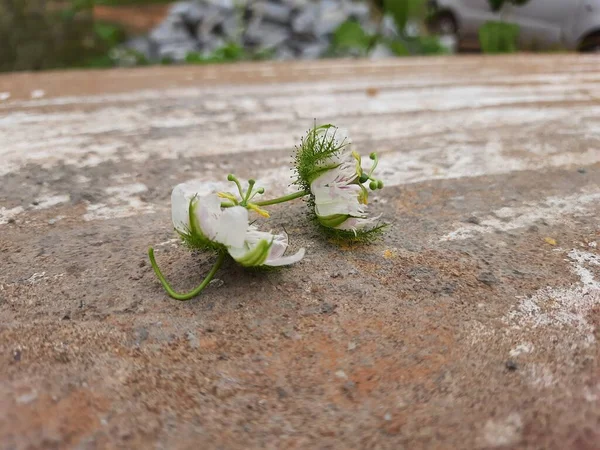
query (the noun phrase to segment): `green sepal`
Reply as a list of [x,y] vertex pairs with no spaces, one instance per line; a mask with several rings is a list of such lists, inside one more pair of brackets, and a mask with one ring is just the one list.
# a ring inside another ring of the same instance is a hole
[[195,195],[190,201],[188,211],[189,228],[183,232],[176,229],[175,231],[177,232],[186,246],[192,250],[213,250],[218,251],[227,249],[224,245],[220,243],[212,241],[202,233],[198,219],[195,212],[199,202]]
[[[335,131],[338,128],[331,124],[327,124],[318,126],[315,124],[302,140],[300,146],[297,147],[294,158],[297,180],[293,183],[299,186],[303,190],[310,191],[310,184],[322,174],[339,166],[339,164],[321,165],[331,157],[337,154],[345,148],[349,143],[346,139],[340,143],[335,140]],[[333,128],[333,133],[328,132]]]
[[272,245],[272,241],[261,240],[252,250],[246,253],[240,258],[233,257],[237,262],[243,266],[248,267],[260,266],[265,262],[268,256],[270,249]]
[[318,221],[325,227],[334,228],[340,225],[347,220],[350,216],[346,214],[333,214],[335,215],[325,216],[326,217],[317,216]]

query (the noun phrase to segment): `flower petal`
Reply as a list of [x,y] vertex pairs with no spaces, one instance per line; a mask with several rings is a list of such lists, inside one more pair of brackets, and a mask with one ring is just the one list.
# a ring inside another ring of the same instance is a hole
[[240,248],[243,247],[248,227],[248,212],[246,208],[239,206],[233,206],[222,211],[218,221],[215,240],[227,246]]
[[345,186],[318,187],[313,189],[313,194],[315,198],[315,211],[318,216],[327,216],[339,214],[345,214],[360,217],[365,216],[365,206],[359,202],[359,196],[361,192],[360,186],[354,184]]
[[186,193],[179,184],[173,189],[171,199],[171,207],[173,227],[180,233],[187,233],[190,231],[189,212],[190,200],[194,197],[188,193]]
[[210,240],[215,240],[219,227],[219,223],[222,213],[220,205],[221,201],[215,193],[204,197],[201,197],[197,200],[198,204],[195,208],[195,216],[201,232]]
[[278,258],[274,259],[267,259],[264,264],[270,266],[276,267],[277,266],[281,266],[293,264],[299,261],[304,257],[305,253],[305,249],[301,248],[298,252],[293,255]]
[[360,218],[350,217],[341,224],[336,226],[335,228],[341,230],[357,231],[366,229],[375,228],[376,224],[380,217],[380,215],[372,218]]
[[283,257],[284,254],[288,246],[288,237],[286,233],[282,234],[272,235],[273,243],[270,250],[267,260],[266,264],[268,264],[270,260],[274,260]]

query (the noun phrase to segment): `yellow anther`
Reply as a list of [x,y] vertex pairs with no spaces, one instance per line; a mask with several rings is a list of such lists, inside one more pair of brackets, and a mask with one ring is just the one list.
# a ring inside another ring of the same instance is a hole
[[217,193],[218,197],[227,199],[232,201],[237,204],[237,200],[235,196],[233,194],[226,192],[221,192]]
[[359,153],[354,150],[351,153],[353,157],[356,161],[356,172],[358,176],[362,175],[361,156]]
[[359,203],[366,205],[368,204],[368,191],[362,184],[358,186],[360,186],[361,190],[358,197]]
[[254,211],[263,217],[268,218],[270,217],[269,212],[261,208],[258,205],[250,203],[246,207]]

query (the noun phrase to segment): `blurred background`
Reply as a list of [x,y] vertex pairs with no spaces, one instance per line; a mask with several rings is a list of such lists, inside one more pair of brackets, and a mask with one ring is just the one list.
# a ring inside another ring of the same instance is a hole
[[60,68],[91,68],[156,64],[203,64],[266,59],[283,60],[334,57],[354,57],[377,58],[448,54],[460,52],[504,53],[522,51],[600,51],[600,0],[243,0],[190,0],[177,2],[162,0],[0,0],[0,71],[42,70]]

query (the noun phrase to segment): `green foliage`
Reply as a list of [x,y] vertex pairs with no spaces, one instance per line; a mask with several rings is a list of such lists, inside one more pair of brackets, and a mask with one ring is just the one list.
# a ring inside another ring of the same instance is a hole
[[[490,21],[481,26],[478,33],[481,48],[483,52],[488,54],[507,53],[515,53],[518,49],[518,45],[519,29],[518,25],[495,21]],[[488,0],[490,7],[493,12],[497,12],[501,11],[505,4],[510,4],[516,6],[520,6],[525,4],[530,0]]]
[[123,29],[116,25],[108,23],[99,22],[95,22],[93,28],[94,32],[98,39],[102,42],[104,46],[110,48],[114,47],[125,40],[126,35]]
[[356,21],[348,21],[342,24],[334,33],[331,55],[348,54],[368,55],[378,43],[387,46],[396,56],[407,56],[415,54],[426,55],[445,54],[449,51],[441,45],[438,38],[434,36],[407,36],[405,30],[409,20],[416,20],[421,21],[426,13],[425,0],[382,0],[383,13],[392,16],[400,34],[395,38],[385,37],[379,33],[369,34]]
[[190,64],[201,64],[224,63],[248,60],[261,60],[270,58],[272,55],[272,51],[262,51],[251,53],[247,51],[238,44],[234,42],[231,42],[216,50],[211,55],[204,55],[197,52],[192,52],[186,55],[186,62]]
[[407,42],[412,48],[412,54],[429,55],[440,55],[447,54],[448,52],[447,48],[444,47],[436,36],[419,36],[412,38],[407,38]]
[[346,50],[357,50],[361,53],[366,54],[372,45],[376,38],[366,33],[359,23],[349,20],[340,25],[333,35],[333,45],[337,48],[343,51]]
[[392,40],[387,42],[388,47],[389,47],[396,56],[408,56],[410,55],[410,51],[405,43],[402,42],[397,40]]
[[424,0],[383,0],[383,6],[384,12],[391,15],[394,19],[400,33],[404,33],[407,23],[412,19],[419,19],[424,17],[426,10],[426,4]]
[[519,33],[519,29],[518,25],[510,24],[502,22],[490,21],[480,27],[479,32],[479,38],[482,51],[487,54],[506,53],[512,53],[517,51],[517,46]]
[[519,6],[526,4],[529,0],[488,0],[490,7],[491,8],[493,12],[497,12],[501,10],[505,3],[509,3],[514,5]]

